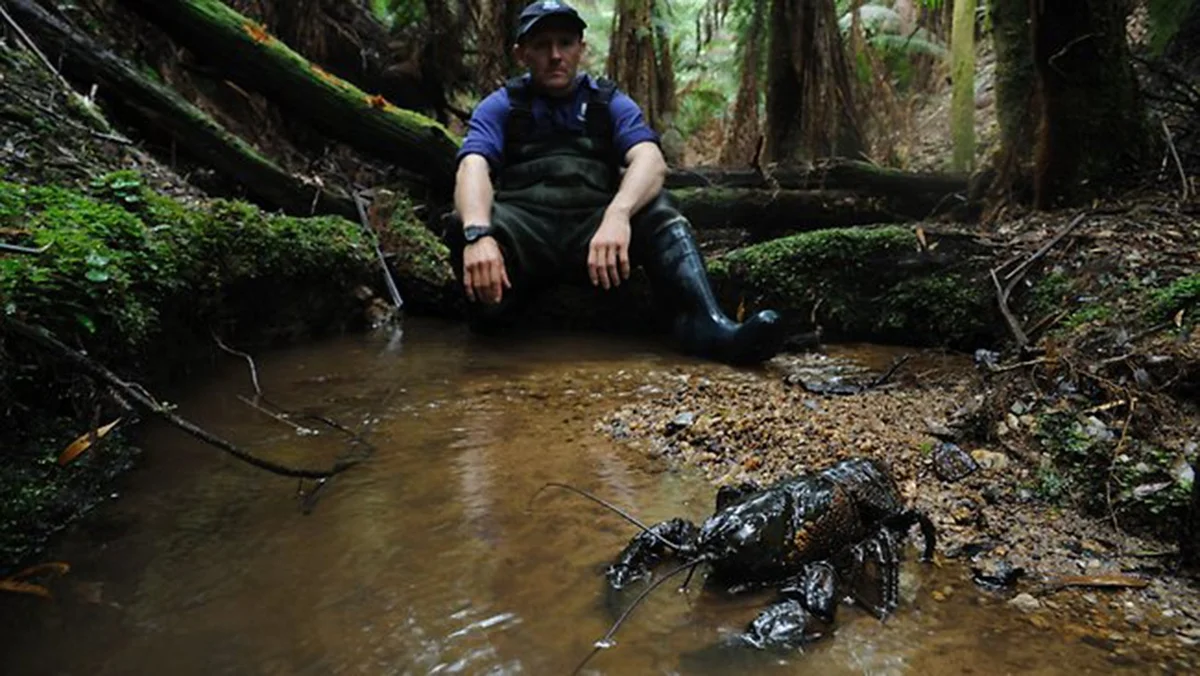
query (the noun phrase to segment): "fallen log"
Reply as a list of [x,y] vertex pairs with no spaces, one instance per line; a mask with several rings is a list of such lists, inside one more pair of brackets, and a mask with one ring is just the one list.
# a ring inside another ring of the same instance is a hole
[[372,95],[316,66],[274,37],[259,24],[238,13],[217,0],[122,0],[126,5],[161,28],[175,41],[240,85],[256,91],[327,135],[427,177],[432,188],[447,197],[452,190],[459,142],[444,126],[422,115],[398,108],[381,96]]
[[820,229],[916,220],[925,216],[928,210],[916,210],[885,197],[859,194],[848,190],[780,190],[715,188],[711,189],[678,189],[671,192],[679,208],[702,237],[706,232],[738,229],[746,233],[740,244],[765,241],[796,233]]
[[785,190],[851,190],[861,194],[901,196],[933,194],[940,197],[960,193],[965,197],[969,182],[968,175],[921,172],[910,172],[877,166],[863,161],[831,159],[817,162],[807,167],[783,167],[764,173],[753,170],[731,170],[701,167],[672,171],[667,178],[666,187],[670,189],[691,188],[743,188]]
[[64,56],[63,67],[75,79],[90,82],[97,81],[110,90],[107,94],[136,116],[169,134],[185,151],[243,187],[254,201],[265,207],[280,209],[289,214],[303,216],[316,212],[356,218],[356,209],[351,199],[305,183],[260,154],[246,142],[224,128],[168,87],[145,77],[124,60],[45,10],[33,0],[5,0],[11,14],[46,51]]

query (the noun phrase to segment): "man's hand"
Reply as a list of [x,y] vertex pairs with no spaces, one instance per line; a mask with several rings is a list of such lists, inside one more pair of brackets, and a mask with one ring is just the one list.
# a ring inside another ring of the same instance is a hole
[[609,208],[605,212],[602,221],[590,243],[588,261],[588,273],[593,286],[600,286],[606,290],[617,286],[630,276],[629,246],[631,238],[631,226],[628,214],[618,209]]
[[466,246],[463,252],[463,281],[466,293],[471,301],[481,301],[486,303],[495,304],[501,301],[504,289],[511,288],[504,261],[504,257],[496,240],[491,237],[486,237]]

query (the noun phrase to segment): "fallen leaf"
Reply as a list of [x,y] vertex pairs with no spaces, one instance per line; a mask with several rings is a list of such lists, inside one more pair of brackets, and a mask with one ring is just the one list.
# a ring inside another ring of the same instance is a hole
[[4,591],[34,595],[49,599],[52,596],[47,588],[36,584],[21,582],[10,579],[0,580],[0,591]]
[[923,228],[918,226],[916,229],[916,236],[919,243],[919,250],[923,250],[928,248],[928,246]]
[[29,577],[46,572],[52,572],[58,575],[63,575],[70,571],[70,566],[67,562],[55,561],[53,562],[47,562],[28,567],[10,576],[6,579],[13,580],[17,580]]
[[1181,309],[1175,314],[1173,319],[1174,323],[1177,328],[1182,328],[1182,321],[1184,314],[1185,310]]
[[739,304],[736,313],[736,320],[739,324],[744,321],[745,315],[746,310],[744,296],[739,300]]
[[79,455],[85,451],[92,445],[94,441],[98,441],[113,429],[121,420],[121,417],[112,422],[96,430],[88,432],[81,436],[69,445],[60,455],[58,459],[58,464],[65,465],[73,460]]

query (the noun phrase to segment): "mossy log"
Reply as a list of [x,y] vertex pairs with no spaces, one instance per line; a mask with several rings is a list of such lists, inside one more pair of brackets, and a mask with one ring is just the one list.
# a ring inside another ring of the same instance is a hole
[[448,196],[452,190],[458,141],[444,126],[422,115],[396,107],[382,96],[369,94],[313,64],[267,32],[262,26],[216,0],[122,0],[126,5],[164,30],[178,43],[240,85],[259,92],[297,118],[302,119],[325,134],[426,177],[434,190]]
[[747,312],[770,307],[780,312],[791,334],[806,334],[818,329],[829,340],[867,340],[910,345],[938,345],[964,349],[995,343],[1002,335],[988,273],[992,260],[990,248],[973,234],[927,229],[923,238],[918,238],[913,228],[893,225],[875,228],[833,229],[795,235],[739,249],[713,259],[708,268],[719,298],[725,308],[744,307]]
[[966,174],[911,172],[877,166],[866,162],[834,159],[822,161],[806,167],[782,167],[767,174],[753,170],[729,170],[702,168],[674,171],[669,174],[666,184],[669,189],[709,187],[808,190],[850,190],[863,194],[903,197],[917,195],[934,196],[938,199],[958,193],[966,194],[969,178]]
[[247,143],[221,126],[169,88],[146,78],[125,61],[45,10],[32,0],[9,0],[7,4],[12,14],[46,51],[66,56],[63,65],[69,75],[84,81],[98,81],[111,91],[106,93],[143,120],[161,129],[176,139],[184,150],[242,186],[255,201],[268,208],[278,208],[292,215],[310,215],[316,212],[356,218],[356,208],[349,198],[307,185],[260,154]]

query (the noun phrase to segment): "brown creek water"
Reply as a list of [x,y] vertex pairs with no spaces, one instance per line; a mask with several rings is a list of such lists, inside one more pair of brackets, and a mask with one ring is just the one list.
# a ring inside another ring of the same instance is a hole
[[[286,408],[312,407],[353,427],[366,425],[376,450],[368,461],[329,482],[310,514],[301,513],[296,482],[259,472],[166,427],[148,426],[143,441],[146,459],[120,486],[121,497],[99,508],[63,539],[51,557],[72,563],[70,574],[53,583],[54,601],[9,595],[0,600],[0,672],[7,674],[569,674],[635,594],[607,595],[602,570],[634,533],[633,527],[592,503],[564,491],[544,491],[529,509],[530,497],[547,481],[563,481],[598,493],[649,522],[680,515],[699,521],[710,513],[714,489],[690,470],[665,467],[593,430],[598,414],[646,394],[648,373],[701,371],[718,378],[725,368],[679,357],[654,344],[595,336],[541,334],[503,343],[481,342],[459,325],[408,319],[403,336],[351,336],[262,355],[255,361],[265,393]],[[1014,674],[1157,673],[1150,665],[1113,661],[1107,650],[1031,626],[1000,597],[975,589],[960,569],[918,564],[911,548],[903,566],[901,607],[885,623],[843,604],[834,636],[800,653],[779,656],[730,646],[730,639],[772,599],[768,593],[729,598],[693,584],[685,594],[669,582],[652,595],[583,671],[607,674]],[[305,466],[327,466],[347,445],[327,428],[307,436],[243,404],[236,395],[253,395],[245,363],[230,356],[176,399],[180,412],[213,431],[271,458]]]

